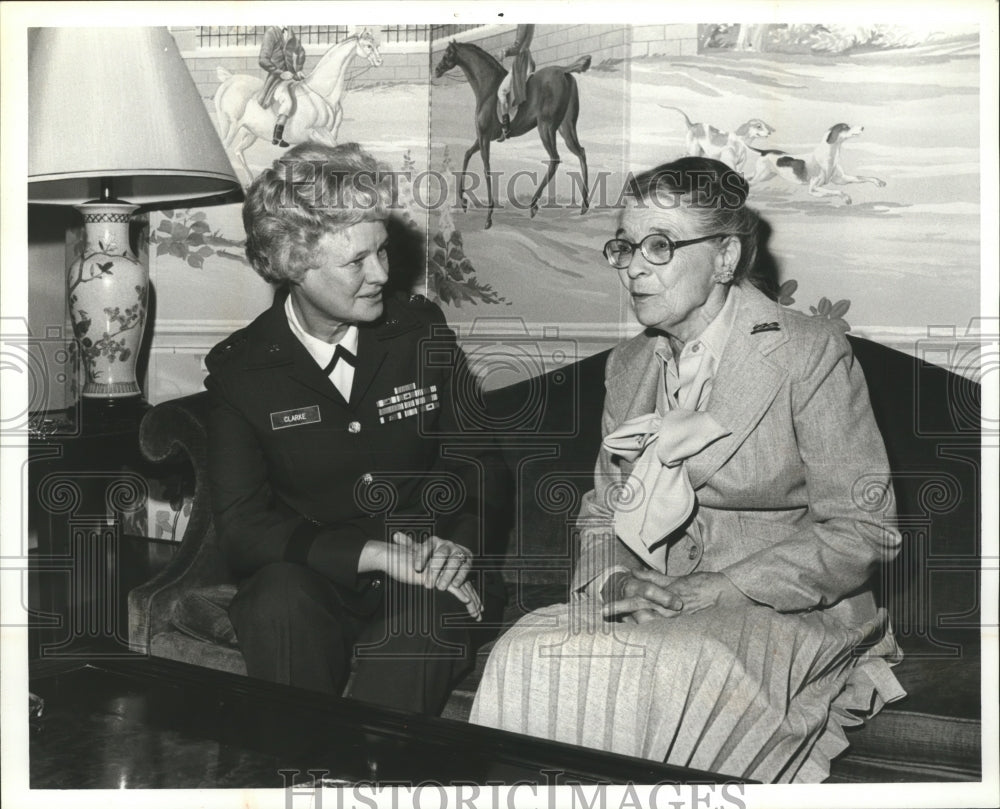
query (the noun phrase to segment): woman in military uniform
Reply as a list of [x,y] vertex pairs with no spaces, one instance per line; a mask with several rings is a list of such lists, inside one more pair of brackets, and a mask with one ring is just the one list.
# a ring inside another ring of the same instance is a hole
[[397,301],[385,294],[388,271],[386,224],[392,204],[390,177],[356,143],[330,147],[308,142],[290,150],[250,186],[243,211],[249,261],[256,272],[280,288],[270,309],[215,348],[207,358],[211,401],[209,465],[213,507],[224,553],[241,583],[229,611],[250,676],[340,694],[355,663],[348,696],[406,710],[438,714],[454,680],[471,661],[468,623],[482,619],[483,599],[471,575],[474,555],[482,554],[485,506],[481,495],[490,453],[463,447],[453,398],[456,382],[465,390],[463,357],[438,307],[420,297]]

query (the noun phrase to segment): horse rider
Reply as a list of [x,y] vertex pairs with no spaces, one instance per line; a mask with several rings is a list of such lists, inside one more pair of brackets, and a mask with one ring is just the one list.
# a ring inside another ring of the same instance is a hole
[[[283,140],[283,129],[288,118],[295,110],[295,98],[291,90],[291,81],[305,79],[302,70],[306,56],[304,48],[287,27],[269,26],[265,32],[259,56],[259,64],[268,74],[263,90],[259,98],[260,105],[266,110],[272,103],[277,102],[277,116],[271,144],[286,147],[290,145]],[[283,92],[277,92],[279,86],[283,86]]]
[[501,142],[509,138],[510,116],[511,107],[515,110],[520,103],[527,98],[526,86],[528,78],[535,69],[535,64],[529,49],[535,26],[531,24],[517,25],[515,42],[503,53],[503,57],[513,56],[515,59],[510,71],[502,81],[498,89],[498,111],[501,117],[502,132],[498,140]]

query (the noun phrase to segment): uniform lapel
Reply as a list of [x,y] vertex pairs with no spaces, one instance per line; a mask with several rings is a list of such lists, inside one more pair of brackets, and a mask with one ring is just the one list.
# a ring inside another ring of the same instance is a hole
[[[715,376],[707,410],[731,434],[716,442],[688,461],[688,472],[692,486],[697,489],[732,456],[759,422],[781,387],[788,371],[767,360],[767,354],[788,340],[785,318],[780,306],[751,286],[747,285],[739,288],[738,308],[728,340]],[[777,324],[779,328],[752,334],[754,326],[762,323]]]
[[289,381],[305,387],[342,407],[347,407],[347,402],[290,329],[284,309],[285,295],[279,293],[265,317],[259,320],[251,341],[253,346],[247,361],[248,369],[285,367]]
[[[421,325],[412,313],[391,299],[386,302],[384,316],[379,320],[371,324],[359,323],[358,354],[350,400],[352,408],[356,408],[363,399],[379,372],[390,350],[394,338],[412,331]],[[419,377],[419,368],[413,367],[413,380]]]
[[367,326],[363,323],[359,326],[358,341],[358,353],[351,391],[351,404],[354,408],[362,399],[375,378],[388,353],[388,346],[384,339],[383,329],[377,326]]

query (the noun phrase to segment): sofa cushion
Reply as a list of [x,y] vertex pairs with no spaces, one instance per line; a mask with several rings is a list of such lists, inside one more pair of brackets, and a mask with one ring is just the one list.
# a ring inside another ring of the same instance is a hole
[[150,643],[150,655],[240,675],[247,675],[245,662],[239,649],[216,643],[210,643],[196,639],[175,629],[172,629],[155,634]]
[[171,624],[182,633],[194,639],[208,643],[214,643],[236,649],[238,645],[235,631],[228,615],[228,607],[236,593],[236,586],[232,584],[218,584],[193,589],[182,596],[175,605],[171,619]]
[[875,767],[911,774],[906,780],[912,780],[912,771],[935,774],[943,780],[979,779],[981,768],[981,724],[979,720],[957,718],[888,707],[874,719],[863,726],[845,731],[850,745],[842,760],[834,763],[831,773],[835,778],[845,780],[864,780],[850,777],[860,768]]

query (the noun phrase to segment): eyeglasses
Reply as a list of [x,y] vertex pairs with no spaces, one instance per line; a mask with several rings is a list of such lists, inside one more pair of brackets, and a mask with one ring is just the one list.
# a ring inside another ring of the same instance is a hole
[[652,265],[665,265],[671,261],[677,249],[718,238],[722,238],[731,234],[719,233],[694,239],[675,241],[663,234],[653,233],[643,238],[638,244],[625,239],[617,238],[611,239],[605,244],[603,252],[611,266],[620,270],[627,269],[630,265],[636,250],[640,250],[645,259]]

